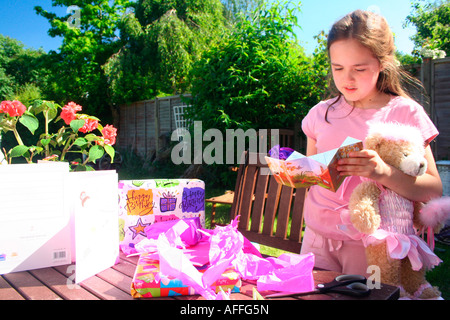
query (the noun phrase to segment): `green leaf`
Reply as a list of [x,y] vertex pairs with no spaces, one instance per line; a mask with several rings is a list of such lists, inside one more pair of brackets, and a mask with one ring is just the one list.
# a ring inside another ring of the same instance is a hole
[[85,122],[86,121],[81,119],[79,120],[73,120],[70,122],[70,126],[74,132],[78,132],[78,130],[84,126]]
[[29,148],[27,146],[21,145],[17,145],[19,146],[16,146],[10,150],[10,156],[13,157],[18,157],[22,156],[27,152]]
[[51,139],[41,139],[40,142],[42,145],[43,146],[45,147],[46,146],[51,142]]
[[41,153],[43,150],[43,148],[38,146],[32,146],[28,147],[28,150],[31,152],[33,152],[37,154]]
[[84,138],[78,137],[80,138],[78,138],[74,141],[74,145],[76,145],[80,147],[82,147],[86,145],[88,143],[86,139]]
[[105,145],[104,148],[106,152],[111,158],[111,163],[113,163],[115,154],[115,150],[112,146],[108,145]]
[[36,115],[43,111],[44,108],[43,103],[44,101],[37,99],[39,100],[35,100],[31,106],[31,107],[32,108],[28,109]]
[[39,126],[39,122],[37,118],[32,114],[29,112],[27,111],[20,117],[19,122],[27,128],[33,135],[35,131]]
[[89,142],[90,142],[98,140],[98,137],[94,134],[90,133],[92,134],[87,134],[84,138]]
[[95,163],[96,160],[102,157],[104,153],[104,149],[100,146],[96,145],[97,146],[93,146],[89,151],[89,160]]
[[47,121],[49,122],[55,118],[56,118],[56,117],[58,113],[58,111],[56,107],[55,107],[48,109],[48,116],[47,114],[48,119]]

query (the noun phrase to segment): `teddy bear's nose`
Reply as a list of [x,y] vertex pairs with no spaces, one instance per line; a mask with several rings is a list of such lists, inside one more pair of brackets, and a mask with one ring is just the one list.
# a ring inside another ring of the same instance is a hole
[[423,162],[421,162],[419,168],[422,169],[425,165],[425,163]]

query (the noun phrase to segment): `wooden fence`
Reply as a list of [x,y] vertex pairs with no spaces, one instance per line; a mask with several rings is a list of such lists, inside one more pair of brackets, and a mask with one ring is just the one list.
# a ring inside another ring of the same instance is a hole
[[432,60],[431,77],[433,80],[430,94],[431,98],[432,112],[432,119],[439,129],[440,133],[436,140],[436,156],[437,160],[450,160],[450,80],[450,58],[446,58],[448,59]]
[[415,99],[422,104],[432,120],[434,122],[440,133],[431,146],[436,160],[450,160],[450,74],[450,58],[445,58],[435,60],[427,59],[420,65],[409,66],[409,71],[415,76],[421,80],[425,90],[425,96],[417,95],[413,94]]
[[[162,148],[167,147],[170,142],[172,132],[177,128],[177,124],[180,119],[176,115],[174,111],[174,107],[185,105],[180,96],[172,96],[136,102],[129,104],[120,105],[120,118],[117,143],[118,148],[123,149],[129,148],[137,154],[145,158],[151,158],[159,153]],[[190,94],[183,97],[189,98]]]

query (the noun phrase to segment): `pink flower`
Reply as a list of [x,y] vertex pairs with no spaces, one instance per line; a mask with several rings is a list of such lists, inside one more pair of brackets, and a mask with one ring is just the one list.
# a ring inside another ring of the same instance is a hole
[[76,118],[76,112],[82,110],[82,107],[73,102],[69,102],[68,104],[63,107],[61,113],[61,117],[65,122],[68,126],[70,123],[70,122]]
[[47,157],[46,157],[42,160],[47,161],[57,160],[59,156],[55,154],[52,155]]
[[2,101],[0,107],[0,113],[8,113],[9,116],[13,117],[17,116],[21,116],[26,111],[26,107],[20,102],[16,100],[12,101]]
[[85,133],[90,132],[96,129],[97,129],[98,125],[98,120],[90,118],[86,118],[85,121],[85,123],[83,127],[79,129],[80,132]]
[[102,132],[104,139],[105,144],[110,145],[114,145],[116,141],[117,131],[117,130],[114,126],[110,125],[106,125],[102,130]]

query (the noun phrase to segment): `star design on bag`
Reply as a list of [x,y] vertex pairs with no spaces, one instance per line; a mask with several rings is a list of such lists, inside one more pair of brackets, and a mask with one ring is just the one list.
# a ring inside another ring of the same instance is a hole
[[132,239],[134,240],[136,236],[141,235],[145,237],[146,236],[145,231],[145,227],[149,226],[152,223],[144,224],[146,223],[142,223],[141,218],[139,218],[136,224],[137,225],[131,226],[129,228],[133,233]]

